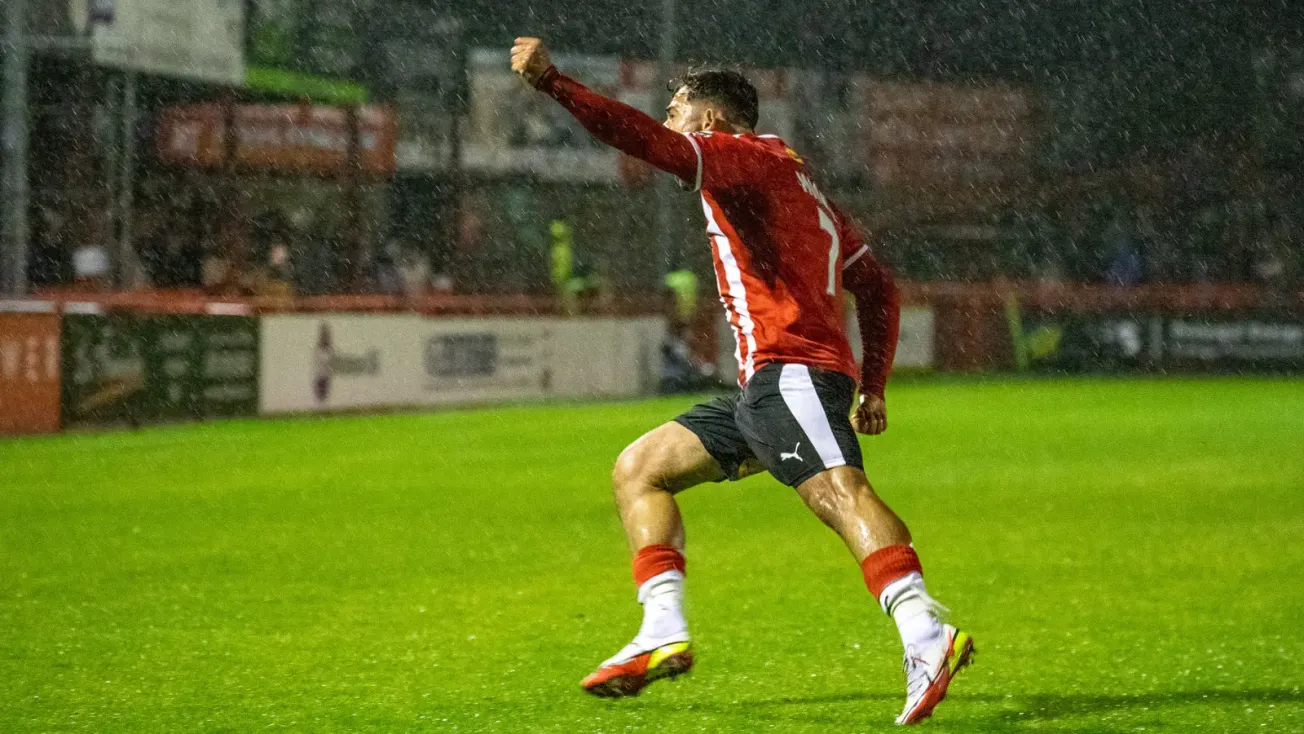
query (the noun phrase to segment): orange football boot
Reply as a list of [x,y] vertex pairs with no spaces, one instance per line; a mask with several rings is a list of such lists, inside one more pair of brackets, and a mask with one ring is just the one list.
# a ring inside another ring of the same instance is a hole
[[599,697],[616,698],[636,696],[649,684],[659,679],[673,679],[690,671],[694,660],[690,642],[684,641],[669,644],[630,656],[625,653],[603,663],[598,670],[583,679],[581,685],[586,692]]

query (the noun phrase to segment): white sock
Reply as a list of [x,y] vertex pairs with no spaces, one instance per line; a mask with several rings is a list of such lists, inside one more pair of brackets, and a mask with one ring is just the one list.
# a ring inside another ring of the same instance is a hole
[[941,642],[945,633],[937,615],[942,607],[928,595],[921,574],[911,573],[889,584],[883,591],[879,600],[881,606],[896,622],[904,647],[921,651]]
[[684,588],[684,574],[676,570],[670,570],[654,576],[639,587],[638,599],[644,608],[643,622],[633,642],[643,648],[659,647],[666,644],[690,640],[683,610]]

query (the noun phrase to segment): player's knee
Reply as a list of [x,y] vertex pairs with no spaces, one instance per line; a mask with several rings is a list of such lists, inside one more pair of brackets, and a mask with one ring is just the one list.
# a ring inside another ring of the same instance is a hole
[[661,489],[661,479],[660,462],[658,458],[659,449],[644,439],[626,448],[617,459],[612,474],[612,485],[618,499],[622,497],[631,497],[644,492]]
[[618,498],[636,491],[643,482],[646,469],[645,452],[637,443],[625,449],[620,455],[615,463],[612,473],[612,487]]

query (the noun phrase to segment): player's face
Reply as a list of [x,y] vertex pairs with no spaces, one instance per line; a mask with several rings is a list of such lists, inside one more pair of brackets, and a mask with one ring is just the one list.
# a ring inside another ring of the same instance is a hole
[[686,133],[708,131],[713,129],[719,117],[717,112],[714,108],[700,100],[691,102],[688,97],[688,92],[686,88],[681,87],[675,94],[667,107],[667,116],[664,124],[667,128],[680,133]]

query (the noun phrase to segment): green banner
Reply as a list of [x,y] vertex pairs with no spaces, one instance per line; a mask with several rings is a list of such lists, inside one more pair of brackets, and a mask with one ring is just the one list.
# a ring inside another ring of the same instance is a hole
[[291,96],[303,97],[320,104],[365,104],[368,100],[368,89],[364,86],[350,81],[333,79],[274,68],[250,66],[246,70],[246,84],[247,88]]
[[161,423],[210,418],[255,415],[258,407],[259,344],[258,322],[255,318],[231,316],[163,316],[123,314],[110,316],[72,315],[63,318],[62,346],[63,350],[62,412],[64,426]]
[[1033,309],[1021,311],[1021,339],[1016,341],[1016,349],[1022,349],[1032,369],[1059,372],[1132,372],[1136,371],[1229,373],[1262,372],[1299,374],[1304,371],[1304,314],[1273,311],[1165,313],[1161,311],[1098,311],[1067,308]]

